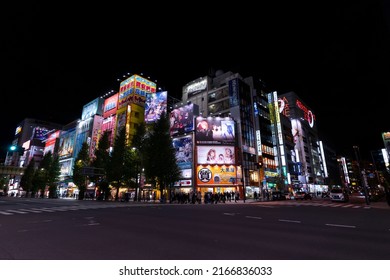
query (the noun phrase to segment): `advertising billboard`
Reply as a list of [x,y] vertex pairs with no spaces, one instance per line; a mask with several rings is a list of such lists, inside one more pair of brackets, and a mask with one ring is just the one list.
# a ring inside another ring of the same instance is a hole
[[197,164],[224,164],[222,165],[229,164],[235,164],[235,150],[234,146],[217,146],[213,145],[215,146],[197,146]]
[[97,98],[85,105],[83,107],[81,120],[85,120],[97,114],[100,115],[102,115],[103,108],[103,99],[99,97],[100,98]]
[[212,117],[202,118],[204,117],[196,117],[196,125],[195,136],[197,144],[206,144],[235,145],[235,125],[234,121],[230,118]]
[[187,95],[187,98],[191,97],[202,91],[206,90],[208,85],[208,80],[207,75],[206,77],[200,78],[189,83],[183,87],[182,92]]
[[148,123],[152,123],[159,119],[162,114],[167,112],[167,91],[161,91],[163,92],[152,93],[148,93],[146,97],[145,110],[145,122]]
[[117,93],[109,97],[104,100],[103,114],[103,118],[107,118],[115,114],[117,109],[118,98],[119,94]]
[[[116,134],[118,134],[121,129],[121,128],[125,127],[125,126],[127,122],[127,111],[126,109],[122,109],[117,111],[116,120],[116,127],[115,125],[116,130]],[[129,105],[128,108],[131,108]]]
[[32,139],[37,139],[43,142],[44,141],[46,141],[51,131],[50,129],[44,127],[40,127],[38,126],[33,128],[33,133]]
[[225,185],[232,186],[237,180],[236,171],[236,167],[232,165],[230,166],[217,166],[219,165],[209,166],[199,165],[196,170],[197,170],[196,174],[197,186],[207,186],[212,185],[216,186],[221,185]]
[[192,185],[192,180],[190,179],[183,179],[185,180],[180,180],[176,182],[174,182],[174,186],[177,187],[191,187]]
[[193,159],[193,144],[192,137],[191,135],[183,137],[172,139],[173,146],[175,149],[175,154],[177,162],[178,165],[180,169],[192,169]]
[[73,158],[68,159],[59,161],[60,169],[60,176],[63,177],[67,176],[71,176],[73,172],[72,173],[73,163]]
[[69,158],[67,157],[72,157],[75,143],[76,130],[75,129],[68,131],[67,131],[60,135],[60,141],[58,153],[60,159]]
[[383,132],[382,135],[383,142],[386,149],[387,153],[390,153],[390,132]]
[[49,134],[48,138],[45,144],[44,150],[44,154],[48,153],[49,151],[53,154],[54,154],[55,146],[57,138],[59,138],[60,132],[60,130],[57,130]]
[[146,101],[146,95],[149,93],[156,93],[156,84],[142,77],[137,75],[133,75],[120,83],[120,87],[118,101],[118,108],[121,108],[125,106],[130,103],[134,103],[139,105],[144,106]]
[[182,134],[193,131],[194,129],[194,113],[195,115],[199,111],[199,107],[197,105],[193,104],[189,104],[175,109],[171,111],[170,116],[170,135],[173,136]]
[[231,107],[234,107],[239,105],[239,80],[237,79],[231,79],[229,82],[229,96]]

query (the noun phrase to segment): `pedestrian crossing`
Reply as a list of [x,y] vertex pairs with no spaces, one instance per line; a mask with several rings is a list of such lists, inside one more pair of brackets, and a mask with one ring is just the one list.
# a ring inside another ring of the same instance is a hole
[[29,214],[49,213],[58,212],[74,211],[83,210],[99,209],[110,208],[124,207],[128,205],[116,204],[96,204],[94,205],[73,205],[67,206],[45,207],[24,208],[12,209],[6,209],[0,210],[0,215],[7,216],[18,214],[22,215]]
[[292,207],[309,206],[320,207],[339,208],[365,209],[369,209],[372,207],[365,205],[361,204],[345,203],[322,202],[307,202],[301,201],[303,202],[295,201],[267,201],[269,202],[264,202],[257,204],[262,207],[277,206],[285,206]]
[[[56,206],[50,207],[32,207],[30,208],[23,204],[23,208],[11,209],[4,209],[0,210],[0,216],[22,215],[31,214],[49,213],[85,210],[100,209],[109,208],[128,207],[133,204],[119,204],[115,203],[111,204],[106,204],[94,203],[86,206],[85,204],[75,205]],[[300,207],[304,206],[325,207],[333,208],[370,209],[371,207],[363,204],[343,203],[336,203],[320,201],[269,201],[265,202],[254,202],[253,204],[259,207],[273,208],[274,207]],[[132,206],[148,206],[147,204],[139,205],[136,204]]]

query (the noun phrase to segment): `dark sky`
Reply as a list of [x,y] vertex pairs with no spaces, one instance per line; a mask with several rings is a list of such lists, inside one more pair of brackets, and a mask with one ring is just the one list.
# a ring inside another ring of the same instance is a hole
[[352,146],[358,144],[363,154],[382,147],[381,132],[389,130],[390,55],[389,6],[382,1],[354,1],[349,4],[341,3],[346,1],[306,4],[272,2],[265,5],[240,2],[240,5],[214,7],[200,2],[184,7],[155,6],[150,3],[132,3],[126,6],[111,3],[89,6],[52,6],[36,4],[17,5],[3,13],[1,47],[1,117],[3,124],[1,139],[2,153],[12,140],[16,125],[25,118],[29,117],[65,124],[80,117],[83,105],[112,89],[117,90],[119,86],[118,78],[127,73],[141,74],[154,80],[171,95],[179,98],[182,86],[196,78],[207,75],[211,69],[238,72],[245,76],[251,75],[264,81],[269,91],[276,90],[280,93],[293,90],[314,112],[322,139],[340,153],[353,153]]

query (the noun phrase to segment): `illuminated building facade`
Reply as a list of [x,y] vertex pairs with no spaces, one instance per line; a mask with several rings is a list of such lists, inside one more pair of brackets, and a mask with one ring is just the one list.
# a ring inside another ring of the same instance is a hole
[[[293,149],[290,147],[279,152],[284,152],[285,162],[281,161],[280,165],[283,175],[287,176],[294,189],[302,189],[308,192],[314,193],[322,190],[322,187],[325,183],[325,179],[327,175],[326,161],[322,143],[319,139],[317,129],[315,116],[311,109],[293,92],[289,92],[284,94],[278,95],[278,111],[290,120],[291,124],[291,132],[294,145]],[[279,140],[284,138],[278,136]]]
[[[234,148],[235,161],[232,168],[224,169],[224,171],[228,170],[228,176],[223,176],[224,180],[224,184],[220,186],[221,182],[217,175],[217,184],[212,176],[210,175],[221,169],[216,163],[216,170],[211,164],[212,172],[205,171],[202,166],[196,164],[196,176],[197,180],[195,186],[202,188],[207,187],[211,191],[215,192],[224,191],[224,189],[219,187],[230,188],[241,193],[239,197],[243,198],[253,196],[254,189],[259,188],[259,173],[258,158],[255,147],[256,140],[255,133],[255,125],[253,115],[253,77],[244,78],[237,73],[229,72],[225,72],[218,70],[213,77],[209,76],[202,77],[187,84],[183,87],[182,96],[182,102],[199,106],[199,118],[196,118],[196,129],[206,121],[208,127],[219,127],[213,123],[224,120],[233,122],[235,128],[231,131],[235,136],[235,142],[222,144],[199,142],[199,136],[195,131],[196,139],[195,156],[196,160],[200,160],[205,152],[203,147],[211,144],[216,146],[221,145],[225,148]],[[207,184],[208,177],[215,184]]]
[[137,126],[145,121],[145,104],[147,100],[147,95],[156,93],[156,84],[149,80],[138,75],[133,75],[128,78],[122,81],[120,84],[118,100],[118,106],[116,116],[116,136],[120,129],[124,127],[126,130],[126,134],[128,137],[128,141],[131,146],[132,138],[136,131]]
[[[289,169],[295,168],[291,161],[291,157],[288,153],[289,150],[293,149],[294,145],[291,133],[292,128],[290,119],[281,113],[281,106],[277,92],[274,91],[266,94],[267,98],[268,111],[264,110],[261,122],[263,125],[259,127],[259,133],[263,134],[268,129],[269,131],[263,139],[264,144],[262,146],[261,152],[263,163],[264,177],[262,177],[262,190],[263,196],[265,191],[271,191],[278,190],[284,192],[290,191],[287,188],[291,181]],[[269,119],[269,125],[265,120]]]
[[[26,167],[32,158],[34,158],[36,166],[38,167],[44,155],[45,144],[52,132],[62,130],[62,125],[55,123],[34,119],[27,118],[20,122],[15,131],[14,138],[10,146],[16,147],[15,151],[10,149],[7,152],[4,164],[5,166]],[[19,184],[22,174],[20,173],[12,176],[9,181],[9,185],[8,189],[10,193],[19,194]]]

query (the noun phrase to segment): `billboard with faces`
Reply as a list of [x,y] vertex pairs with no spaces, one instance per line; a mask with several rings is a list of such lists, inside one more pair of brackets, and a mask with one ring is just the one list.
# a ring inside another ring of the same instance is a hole
[[193,157],[193,144],[192,137],[193,136],[189,135],[184,137],[174,138],[172,142],[175,150],[175,154],[177,163],[180,169],[192,169]]
[[171,111],[169,116],[170,118],[170,134],[171,136],[180,135],[190,132],[194,130],[194,115],[198,115],[199,109],[198,105],[194,104],[189,104],[175,109]]
[[159,119],[160,119],[161,115],[167,112],[167,91],[163,91],[161,92],[153,93],[149,93],[146,95],[145,112],[145,122],[148,123],[152,123]]
[[196,144],[206,144],[235,145],[235,122],[231,118],[211,117],[204,118],[202,117],[196,117],[196,127],[195,132]]
[[212,146],[197,146],[197,164],[217,164],[228,165],[232,164],[233,166],[236,162],[235,161],[235,157],[234,146],[223,146],[216,145]]

